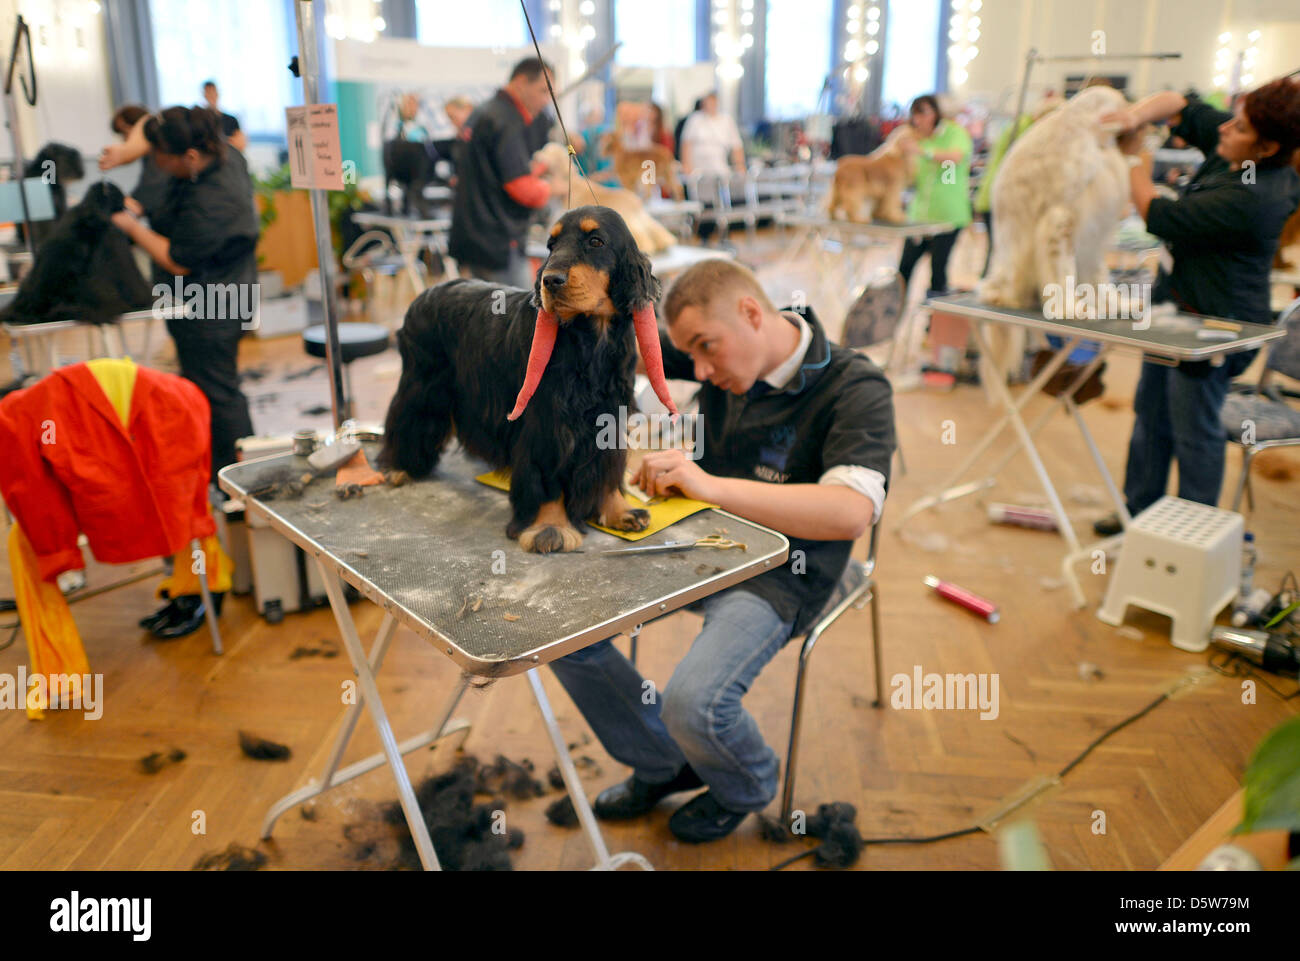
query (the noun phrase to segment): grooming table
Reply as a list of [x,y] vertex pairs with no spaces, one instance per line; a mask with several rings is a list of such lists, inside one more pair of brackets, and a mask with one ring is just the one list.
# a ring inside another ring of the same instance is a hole
[[391,234],[402,257],[406,269],[416,291],[424,290],[427,285],[421,274],[417,263],[419,251],[428,247],[443,256],[447,256],[447,239],[451,226],[450,218],[417,219],[383,214],[371,211],[353,213],[352,219],[355,224],[368,229],[383,229]]
[[148,364],[151,353],[154,329],[158,322],[170,319],[176,308],[160,308],[128,312],[103,325],[73,319],[33,324],[3,323],[3,329],[13,342],[21,347],[24,373],[44,376],[58,366],[57,335],[62,332],[81,328],[85,329],[87,337],[87,359],[106,357],[119,358],[132,355],[122,326],[128,322],[140,321],[144,323],[139,352],[136,356],[141,364]]
[[[895,224],[882,222],[858,223],[830,219],[823,213],[794,213],[780,217],[780,223],[797,231],[781,261],[781,269],[788,270],[801,258],[808,257],[815,268],[823,296],[838,298],[841,291],[847,292],[847,300],[833,307],[843,316],[865,286],[867,253],[871,247],[898,241],[930,237],[951,231],[954,226],[943,222],[922,222]],[[900,361],[905,361],[915,309],[905,305],[895,336],[895,345],[902,345],[903,355]],[[891,346],[890,367],[894,366],[896,348]]]
[[[400,800],[424,867],[435,871],[439,865],[401,756],[459,731],[469,732],[467,722],[450,720],[471,676],[498,677],[526,673],[554,748],[561,773],[600,870],[631,862],[649,868],[641,854],[608,853],[538,675],[539,666],[622,632],[635,637],[643,623],[782,564],[790,550],[786,537],[722,511],[704,510],[654,535],[650,542],[702,537],[725,525],[729,537],[747,544],[747,551],[699,549],[629,557],[601,555],[601,550],[626,546],[626,541],[592,529],[579,552],[537,556],[523,551],[504,532],[511,512],[505,495],[473,480],[487,468],[456,451],[445,456],[435,478],[398,487],[369,487],[362,498],[343,501],[335,497],[333,475],[313,481],[297,499],[262,500],[249,493],[306,471],[306,459],[287,453],[228,466],[219,473],[219,486],[315,558],[360,688],[357,703],[349,706],[321,777],[272,805],[263,824],[263,837],[269,837],[277,818],[293,807],[387,762],[397,783]],[[399,622],[454,661],[465,672],[433,729],[400,743],[396,742],[374,680]],[[368,659],[342,592],[344,580],[386,611]],[[384,751],[342,769],[338,766],[364,706],[378,729]],[[378,447],[366,444],[372,463]]]
[[[923,306],[971,319],[981,352],[994,370],[992,385],[1006,412],[982,438],[936,493],[921,497],[901,515],[900,527],[916,514],[940,504],[990,488],[1015,454],[1024,447],[1070,550],[1062,560],[1062,572],[1078,609],[1087,603],[1073,567],[1098,548],[1104,550],[1122,543],[1123,534],[1081,547],[1032,439],[1060,406],[1073,418],[1125,529],[1131,521],[1125,503],[1071,395],[1091,376],[1112,349],[1140,350],[1149,360],[1174,366],[1182,360],[1221,363],[1227,354],[1253,349],[1286,335],[1282,328],[1228,321],[1240,328],[1229,339],[1203,340],[1196,335],[1208,318],[1180,314],[1151,316],[1146,329],[1136,329],[1134,320],[1048,320],[1038,311],[1009,309],[981,304],[973,293],[928,299]],[[1025,327],[1060,336],[1065,342],[1016,400],[1012,397],[989,341],[988,326],[995,323]],[[1085,340],[1099,345],[1098,352],[1064,391],[1027,427],[1020,413],[1074,351]],[[1018,437],[984,479],[958,484],[1010,423]]]

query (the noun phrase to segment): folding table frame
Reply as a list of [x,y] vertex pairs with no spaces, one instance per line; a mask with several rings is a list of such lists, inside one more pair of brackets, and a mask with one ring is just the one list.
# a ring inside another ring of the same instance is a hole
[[[306,458],[283,454],[228,466],[218,476],[222,488],[315,558],[358,684],[357,702],[348,706],[320,777],[274,803],[263,822],[263,836],[268,838],[278,818],[294,806],[387,763],[397,784],[400,802],[425,869],[440,867],[401,756],[454,734],[468,737],[469,723],[451,719],[472,675],[498,677],[526,673],[580,824],[591,845],[597,869],[611,870],[630,863],[649,870],[647,859],[633,852],[609,854],[537,672],[541,665],[623,632],[635,636],[645,622],[784,563],[790,549],[782,535],[722,511],[706,509],[652,536],[652,541],[703,537],[725,523],[731,538],[745,542],[747,551],[708,551],[713,574],[697,575],[701,551],[665,552],[636,559],[601,556],[600,549],[622,545],[615,537],[594,530],[586,536],[583,554],[527,555],[503,534],[510,507],[502,494],[473,481],[484,468],[455,453],[444,458],[437,479],[391,488],[372,488],[360,502],[335,499],[330,478],[313,480],[300,497],[266,501],[254,494],[275,481],[298,476],[306,469]],[[436,646],[465,671],[432,729],[398,743],[375,681],[399,621]],[[534,584],[529,595],[510,603],[526,619],[503,620],[498,601],[509,582],[480,580],[479,562],[500,550],[517,573],[512,583]],[[345,580],[386,612],[368,656],[364,650],[344,593]],[[379,731],[383,752],[341,768],[342,757],[364,709]],[[465,617],[460,600],[476,589],[491,597],[481,616]],[[563,593],[563,606],[534,603]]]
[[[1125,528],[1131,520],[1124,501],[1072,396],[1115,348],[1140,349],[1148,360],[1173,366],[1182,361],[1221,361],[1226,354],[1252,349],[1285,335],[1284,329],[1229,321],[1237,331],[1219,331],[1231,339],[1203,340],[1198,335],[1208,318],[1178,314],[1139,322],[1128,320],[1049,320],[1036,311],[1008,309],[981,304],[973,293],[926,300],[924,307],[971,318],[981,352],[996,372],[990,385],[1005,411],[936,492],[919,498],[901,515],[900,528],[911,518],[930,508],[992,487],[1007,464],[1023,448],[1046,495],[1060,532],[1069,548],[1060,566],[1077,608],[1086,607],[1086,599],[1074,569],[1076,562],[1122,543],[1122,534],[1082,547],[1032,439],[1060,407],[1072,418]],[[1062,337],[1066,341],[1018,397],[1013,398],[989,341],[988,328],[993,322],[1032,328]],[[1100,344],[1097,353],[1061,393],[1028,426],[1020,413],[1058,371],[1073,351],[1085,340]],[[982,479],[960,483],[1009,424],[1017,438]]]

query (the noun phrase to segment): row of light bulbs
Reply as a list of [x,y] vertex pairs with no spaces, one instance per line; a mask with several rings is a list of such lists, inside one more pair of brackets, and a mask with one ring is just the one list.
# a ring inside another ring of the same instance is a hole
[[327,35],[338,40],[353,39],[365,42],[373,42],[387,27],[386,21],[380,14],[379,0],[327,0],[324,27]]
[[845,78],[859,85],[866,82],[870,75],[869,60],[880,50],[879,41],[875,38],[880,29],[880,8],[874,1],[865,11],[865,19],[862,5],[855,3],[849,6],[846,13],[846,29],[849,35],[843,54],[846,65],[843,72]]
[[[1232,33],[1225,31],[1218,36],[1219,47],[1216,52],[1214,86],[1220,89],[1228,87],[1233,68],[1231,47]],[[1242,52],[1242,71],[1239,81],[1242,86],[1250,86],[1254,80],[1253,68],[1258,59],[1258,50],[1257,43],[1261,36],[1260,31],[1256,30],[1248,34],[1247,39],[1250,45]]]
[[950,80],[954,86],[964,85],[969,78],[968,66],[978,56],[979,50],[976,45],[980,35],[982,0],[953,0],[948,36],[950,43],[946,51],[951,63]]
[[753,45],[754,39],[751,29],[754,21],[754,0],[739,0],[739,11],[733,5],[732,0],[712,0],[712,23],[717,29],[713,36],[713,47],[717,61],[716,72],[722,79],[735,80],[743,76],[744,67],[740,60]]

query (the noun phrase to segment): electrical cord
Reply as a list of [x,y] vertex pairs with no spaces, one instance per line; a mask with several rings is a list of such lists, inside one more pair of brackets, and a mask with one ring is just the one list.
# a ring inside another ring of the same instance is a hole
[[[1217,663],[1212,654],[1208,659],[1208,665],[1218,674],[1229,677],[1247,677],[1257,680],[1283,702],[1288,702],[1300,697],[1300,688],[1288,695],[1277,689],[1246,660],[1233,652],[1223,652],[1226,656]],[[1062,780],[1081,763],[1101,744],[1116,733],[1145,716],[1170,698],[1166,691],[1139,711],[1106,730],[1060,771],[1056,776]],[[862,838],[862,846],[893,844],[927,844],[975,834],[983,830],[978,825],[927,837]],[[1278,595],[1285,593],[1289,583],[1293,595],[1300,595],[1300,587],[1293,572],[1288,570],[1280,582]],[[1293,637],[1300,637],[1300,633],[1289,614],[1274,625]],[[770,870],[779,870],[816,852],[814,848],[779,863]]]
[[[1169,693],[1165,692],[1139,711],[1108,729],[1099,736],[1057,774],[1061,780],[1083,761],[1096,747],[1121,730],[1148,714],[1161,704],[1169,700]],[[866,838],[861,841],[863,847],[871,845],[902,844],[928,844],[979,833],[984,829],[977,825],[927,837]],[[818,849],[814,848],[774,865],[770,870],[779,870],[815,853]]]

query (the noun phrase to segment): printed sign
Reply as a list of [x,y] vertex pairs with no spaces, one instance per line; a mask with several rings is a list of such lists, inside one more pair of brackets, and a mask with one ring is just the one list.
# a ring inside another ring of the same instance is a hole
[[289,160],[292,187],[307,189],[344,190],[337,104],[317,104],[315,105],[286,108]]

